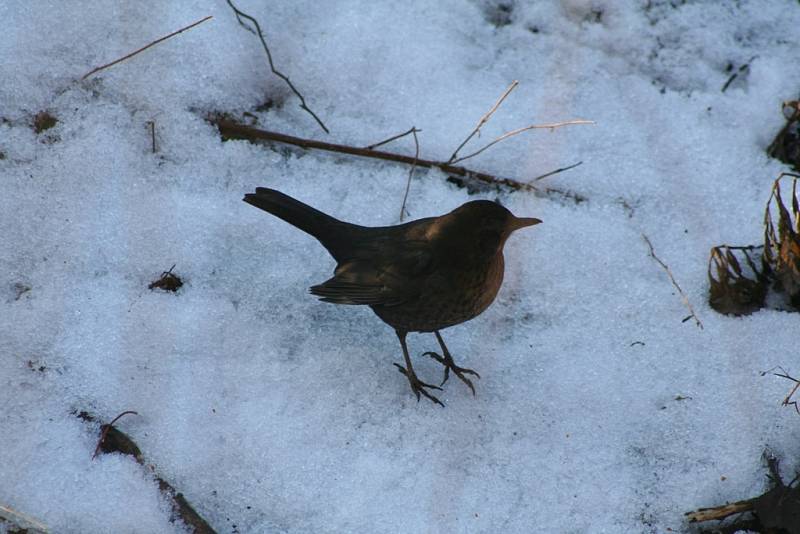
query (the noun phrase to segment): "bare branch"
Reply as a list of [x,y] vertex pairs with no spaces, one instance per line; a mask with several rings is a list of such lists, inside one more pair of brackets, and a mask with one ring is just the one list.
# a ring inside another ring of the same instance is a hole
[[703,522],[711,520],[721,520],[731,515],[753,510],[757,499],[748,499],[750,500],[739,501],[716,507],[710,508],[703,508],[685,514],[689,522]]
[[410,188],[411,180],[416,167],[419,156],[419,145],[416,128],[412,126],[411,132],[413,136],[415,144],[415,153],[414,160],[410,169],[407,182],[402,204],[400,212],[400,221],[402,222],[404,215],[406,212],[406,203]]
[[[800,414],[800,410],[799,401],[791,400],[800,388],[800,380],[793,377],[782,367],[779,366],[775,368],[780,369],[781,373],[773,373],[773,375],[793,381],[794,385],[790,391],[783,400],[781,404],[783,406],[794,406],[795,410]],[[762,376],[768,372],[771,372],[774,368],[767,371],[761,372]]]
[[[733,81],[737,78],[739,74],[743,74],[749,71],[750,63],[754,61],[758,56],[753,56],[744,64],[739,67],[737,71],[732,74],[727,80],[723,86],[720,92],[724,93],[729,87]],[[730,63],[729,67],[731,70],[734,66]]]
[[96,68],[84,75],[81,79],[84,80],[90,76],[100,71],[130,58],[149,48],[166,40],[176,35],[192,28],[214,17],[212,16],[208,16],[191,24],[170,34],[158,39],[135,51],[123,57],[109,63]]
[[580,161],[572,165],[554,170],[536,177],[530,181],[535,182],[548,177],[574,168],[581,165],[584,162]]
[[152,147],[152,153],[156,154],[156,145],[155,124],[155,120],[151,120],[153,121],[146,121],[146,124],[148,124],[150,128]]
[[704,329],[702,323],[697,316],[693,308],[686,295],[675,279],[669,267],[655,254],[653,245],[648,237],[642,233],[642,237],[649,247],[650,256],[660,264],[667,274],[673,285],[678,291],[681,296],[684,303],[690,312],[690,315],[684,319],[684,322],[692,317],[697,325],[700,329]]
[[371,145],[364,148],[368,150],[372,150],[378,147],[413,133],[416,132],[418,133],[422,131],[413,127],[405,132],[394,136],[387,139]]
[[478,155],[492,146],[506,139],[532,129],[553,129],[567,125],[588,124],[595,124],[595,122],[590,120],[582,120],[574,120],[548,124],[538,125],[532,125],[507,132],[486,145],[480,149],[466,156],[449,161],[448,163],[453,164],[460,162]]
[[6,506],[0,505],[0,527],[5,522],[11,523],[11,527],[7,532],[25,532],[29,534],[49,534],[48,527],[36,519]]
[[791,400],[797,391],[800,386],[800,382],[796,381],[795,384],[789,393],[784,399],[782,403],[783,406],[793,405],[798,414],[800,414],[800,408],[798,405],[798,401],[793,401]]
[[[239,22],[244,28],[258,36],[266,53],[270,69],[274,74],[286,82],[289,87],[300,100],[300,107],[312,116],[319,125],[326,133],[330,133],[328,129],[321,120],[306,104],[304,97],[295,87],[287,76],[277,70],[274,65],[271,53],[264,37],[258,21],[254,18],[235,7],[231,0],[227,0],[228,5],[232,8],[236,15]],[[254,29],[249,27],[242,21],[242,17],[248,20],[254,25]]]
[[414,165],[427,168],[437,168],[450,175],[476,180],[494,186],[507,187],[514,190],[531,191],[559,194],[580,203],[586,199],[574,193],[551,188],[540,189],[533,185],[510,178],[501,177],[476,171],[460,166],[451,165],[444,162],[412,157],[394,153],[337,144],[291,136],[284,134],[255,128],[234,122],[224,117],[212,116],[207,119],[217,126],[223,138],[228,139],[245,139],[252,142],[263,141],[270,141],[288,144],[307,149],[316,149]]
[[128,410],[121,413],[117,416],[108,424],[102,426],[102,432],[97,444],[94,452],[92,456],[93,460],[99,453],[108,433],[113,426],[113,424],[119,420],[122,417],[129,414],[133,415],[137,415],[139,414],[135,411]]
[[452,163],[456,160],[458,152],[476,135],[480,136],[480,128],[487,122],[509,94],[518,86],[519,82],[515,79],[506,90],[487,113],[483,115],[474,129],[457,148],[449,159],[447,163]]
[[[124,414],[133,412],[124,412],[108,425],[102,425],[108,429],[109,443],[104,447],[103,452],[114,452],[131,456],[139,464],[146,468],[149,475],[154,477],[162,494],[172,503],[173,510],[176,514],[194,534],[216,534],[211,527],[194,509],[184,496],[162,477],[156,473],[155,468],[152,464],[146,464],[145,460],[139,447],[130,436],[112,427],[113,423]],[[94,416],[85,411],[75,414],[81,419],[91,422],[97,420]]]

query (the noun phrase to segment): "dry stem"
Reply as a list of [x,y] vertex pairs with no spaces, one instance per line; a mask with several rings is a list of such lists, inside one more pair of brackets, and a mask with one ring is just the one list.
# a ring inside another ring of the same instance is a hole
[[800,407],[798,407],[798,401],[793,401],[791,400],[794,395],[797,391],[800,386],[800,381],[795,380],[795,384],[787,396],[783,399],[782,405],[785,406],[793,405],[798,413],[800,413]]
[[156,152],[156,144],[155,125],[155,121],[153,120],[151,121],[147,121],[147,123],[150,127],[151,138],[152,146],[152,153],[155,154]]
[[401,138],[407,135],[409,135],[415,132],[421,132],[422,130],[417,129],[413,127],[405,132],[394,136],[374,144],[364,147],[368,150],[372,150],[378,147],[393,141]]
[[[172,505],[174,510],[180,518],[194,534],[215,534],[215,532],[207,522],[197,513],[184,496],[180,493],[170,484],[155,472],[154,466],[147,465],[148,470],[152,472],[161,492],[172,501]],[[114,439],[106,452],[117,452],[132,456],[135,461],[144,467],[146,465],[140,450],[134,441],[126,434],[112,427],[113,423],[123,415],[136,412],[124,412],[108,425],[103,425],[109,432],[113,432]],[[91,422],[96,420],[94,416],[86,412],[75,414],[81,419]]]
[[[452,175],[480,181],[495,186],[504,186],[515,190],[532,191],[542,191],[534,185],[509,178],[500,177],[487,173],[478,172],[461,166],[456,166],[440,161],[429,160],[393,153],[325,142],[295,137],[280,133],[263,130],[239,124],[223,117],[212,117],[208,119],[219,128],[220,133],[224,138],[233,139],[246,139],[250,141],[271,141],[293,145],[306,149],[316,149],[409,164],[427,168],[437,168],[446,173]],[[570,197],[570,193],[553,189],[547,189],[543,191],[558,193]],[[555,171],[551,174],[572,168],[576,165]],[[586,199],[572,195],[579,202]]]
[[734,514],[753,510],[756,499],[748,499],[750,500],[739,501],[716,507],[710,508],[703,508],[685,514],[689,522],[703,522],[711,520],[720,520]]
[[533,178],[531,181],[535,182],[540,180],[551,176],[574,168],[581,165],[584,162],[580,161],[577,163],[551,171]]
[[[271,53],[264,37],[258,21],[254,18],[235,7],[231,0],[227,0],[228,5],[232,8],[236,15],[239,22],[244,28],[258,36],[266,53],[270,69],[274,74],[286,82],[289,87],[300,100],[300,107],[312,116],[319,125],[326,133],[330,133],[328,129],[321,120],[306,104],[304,97],[295,87],[287,76],[277,70],[274,65]],[[242,17],[246,18],[254,25],[255,29],[249,27],[242,21]]]
[[681,296],[684,303],[690,312],[690,315],[684,321],[690,318],[694,319],[697,326],[701,329],[703,329],[702,323],[697,316],[693,308],[686,295],[675,279],[669,267],[655,254],[653,245],[648,237],[644,233],[642,236],[649,248],[649,252],[652,258],[653,258],[660,264],[667,274],[675,288],[676,288]]
[[[793,377],[785,370],[779,366],[777,367],[782,373],[772,373],[776,376],[790,380],[794,382],[794,385],[790,391],[783,400],[781,404],[783,406],[787,406],[792,405],[799,414],[800,412],[800,406],[798,405],[799,401],[793,401],[792,399],[800,387],[800,380]],[[762,376],[768,372],[772,370],[762,372]]]
[[413,136],[415,144],[415,152],[414,161],[412,164],[408,177],[400,213],[400,221],[402,222],[404,215],[406,211],[406,203],[410,188],[411,181],[419,156],[419,145],[418,138],[416,134],[418,130],[414,127],[412,127],[411,132]]
[[[27,515],[5,506],[0,505],[0,525],[4,520],[13,524],[13,527],[8,532],[26,532],[30,534],[46,534],[49,532],[48,527],[39,521]],[[15,530],[14,527],[19,527],[20,530]]]
[[153,46],[161,42],[198,25],[214,17],[212,16],[208,16],[187,26],[158,39],[135,51],[123,57],[109,63],[96,68],[84,75],[81,79],[83,80],[100,71],[128,59]]
[[492,146],[506,139],[532,129],[553,129],[567,125],[588,124],[595,124],[595,122],[590,120],[583,120],[580,119],[540,125],[532,125],[507,132],[473,153],[463,157],[455,159],[451,159],[448,163],[452,164],[460,162],[478,155]]
[[101,449],[103,443],[109,431],[113,426],[113,424],[119,420],[122,417],[128,414],[137,415],[139,414],[135,411],[128,410],[121,413],[113,419],[110,423],[106,425],[102,425],[102,432],[97,444],[96,448],[92,456],[92,460],[97,456]]
[[739,74],[745,73],[749,68],[752,61],[759,56],[753,56],[744,64],[739,67],[737,71],[732,74],[727,80],[723,86],[720,92],[724,93],[729,87],[733,81],[737,78]]
[[476,126],[473,130],[458,147],[454,152],[447,163],[452,163],[456,160],[458,152],[476,135],[480,136],[480,128],[487,122],[509,94],[518,86],[519,82],[515,79],[506,90],[487,113],[483,115]]

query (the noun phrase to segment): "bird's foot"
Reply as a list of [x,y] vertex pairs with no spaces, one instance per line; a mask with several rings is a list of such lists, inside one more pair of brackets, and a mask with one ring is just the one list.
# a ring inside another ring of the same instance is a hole
[[442,390],[441,387],[425,383],[420,381],[412,369],[410,372],[404,367],[399,364],[395,363],[393,364],[398,368],[399,372],[406,376],[409,381],[412,390],[416,396],[417,400],[420,401],[420,395],[423,395],[431,401],[444,407],[444,404],[436,397],[426,391],[425,388],[428,388],[438,390]]
[[474,370],[457,366],[449,353],[445,352],[444,356],[434,352],[427,352],[422,355],[431,357],[440,363],[445,367],[443,380],[440,385],[444,385],[448,380],[451,369],[455,375],[470,388],[474,397],[477,393],[471,380],[464,375],[468,374],[473,375],[479,379],[480,379],[480,375]]

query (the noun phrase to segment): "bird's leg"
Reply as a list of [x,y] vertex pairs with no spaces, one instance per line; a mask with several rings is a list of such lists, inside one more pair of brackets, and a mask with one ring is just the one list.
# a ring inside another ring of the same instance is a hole
[[400,364],[394,363],[401,373],[406,376],[409,381],[412,390],[416,396],[418,401],[420,400],[420,394],[443,407],[445,406],[439,399],[427,392],[424,388],[441,390],[441,387],[425,383],[419,380],[413,369],[409,355],[406,342],[406,337],[407,333],[399,330],[396,332],[402,347],[406,367],[402,367]]
[[473,370],[457,366],[447,348],[438,330],[434,332],[442,350],[442,355],[432,352],[427,352],[423,354],[430,356],[440,363],[445,367],[444,374],[444,379],[440,385],[442,385],[448,380],[450,370],[471,389],[474,396],[476,394],[475,389],[471,381],[464,374],[470,374],[480,378],[479,374]]

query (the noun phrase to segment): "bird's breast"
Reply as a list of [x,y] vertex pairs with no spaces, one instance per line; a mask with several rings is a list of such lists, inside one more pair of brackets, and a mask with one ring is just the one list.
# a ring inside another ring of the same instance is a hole
[[504,275],[504,259],[502,251],[494,256],[485,269],[477,270],[470,273],[468,269],[464,274],[464,285],[470,288],[462,297],[461,301],[465,307],[465,312],[471,313],[468,318],[477,316],[490,306],[496,297],[502,284]]

